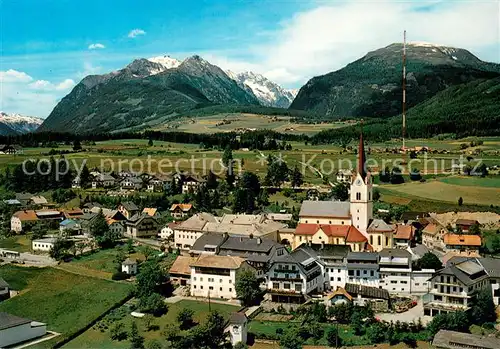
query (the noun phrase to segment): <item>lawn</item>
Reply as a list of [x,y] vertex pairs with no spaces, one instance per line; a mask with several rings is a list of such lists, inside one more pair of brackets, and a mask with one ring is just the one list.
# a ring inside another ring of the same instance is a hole
[[49,330],[62,333],[57,340],[58,342],[83,328],[116,304],[127,298],[132,288],[130,285],[82,276],[51,268],[28,268],[8,265],[0,267],[0,275],[10,284],[21,291],[20,295],[0,303],[0,311],[47,323]]
[[29,252],[31,249],[31,241],[28,236],[24,235],[16,235],[6,238],[1,238],[0,236],[0,248],[11,250],[19,252]]
[[[118,312],[122,316],[121,321],[128,331],[133,321],[137,323],[139,330],[147,342],[151,340],[156,340],[163,341],[161,333],[167,324],[176,324],[176,317],[180,310],[186,308],[191,309],[195,312],[194,317],[196,322],[201,323],[205,320],[209,312],[209,307],[208,303],[188,300],[184,300],[177,303],[169,304],[169,308],[167,313],[161,317],[155,318],[154,322],[159,328],[153,331],[146,331],[144,325],[144,319],[136,319],[129,315],[125,305]],[[120,341],[114,341],[110,339],[109,330],[100,331],[96,326],[88,330],[63,347],[67,349],[80,348],[130,348],[130,343],[128,340]],[[223,304],[211,303],[211,309],[218,311],[226,317],[232,312],[238,311],[240,307]]]
[[439,181],[449,184],[453,185],[468,186],[482,187],[491,188],[500,188],[500,177],[496,176],[497,177],[470,177],[455,176],[443,178]]

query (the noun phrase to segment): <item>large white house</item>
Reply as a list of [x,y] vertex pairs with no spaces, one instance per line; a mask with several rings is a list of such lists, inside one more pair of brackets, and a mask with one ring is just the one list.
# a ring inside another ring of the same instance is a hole
[[237,298],[235,286],[237,274],[246,269],[254,270],[243,258],[231,256],[222,256],[207,254],[201,254],[194,262],[190,264],[191,272],[191,283],[190,287],[191,295],[196,297],[232,299]]
[[44,238],[42,239],[33,240],[32,243],[32,251],[48,252],[52,249],[56,241],[56,238]]
[[47,332],[46,324],[23,318],[3,312],[0,312],[0,348],[3,348],[16,345],[22,343],[44,336]]

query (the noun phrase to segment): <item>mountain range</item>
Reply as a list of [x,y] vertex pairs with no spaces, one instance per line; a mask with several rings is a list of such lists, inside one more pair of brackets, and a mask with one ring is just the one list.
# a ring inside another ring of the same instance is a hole
[[30,116],[25,116],[18,114],[10,114],[0,111],[0,135],[14,135],[23,134],[36,131],[41,124],[44,120],[39,118]]
[[[296,111],[309,115],[305,121],[311,122],[315,119],[328,120],[343,118],[372,118],[392,120],[390,124],[396,129],[402,108],[402,44],[395,43],[371,52],[341,69],[310,79],[298,92],[285,89],[261,75],[251,72],[236,73],[224,70],[196,55],[180,61],[168,56],[136,59],[124,68],[107,74],[87,76],[65,97],[58,104],[40,127],[40,131],[71,131],[77,133],[137,130],[167,123],[173,118],[184,115],[204,115],[208,112],[222,112],[242,108],[255,108],[260,113],[265,113],[268,107],[290,108],[284,114]],[[489,89],[495,90],[500,73],[500,64],[484,62],[465,49],[425,43],[409,43],[406,48],[407,66],[406,82],[408,115],[413,124],[408,127],[416,134],[434,135],[440,132],[462,132],[450,119],[462,120],[466,114],[476,118],[475,130],[477,134],[499,117],[500,106],[498,100],[489,94]],[[464,113],[451,106],[459,105],[470,113]]]

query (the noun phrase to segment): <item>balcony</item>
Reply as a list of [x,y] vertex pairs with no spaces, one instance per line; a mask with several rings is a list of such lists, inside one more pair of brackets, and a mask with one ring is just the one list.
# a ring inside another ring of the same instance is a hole
[[302,282],[302,279],[299,277],[287,277],[289,278],[283,277],[270,277],[270,280],[273,281],[285,281],[298,282]]

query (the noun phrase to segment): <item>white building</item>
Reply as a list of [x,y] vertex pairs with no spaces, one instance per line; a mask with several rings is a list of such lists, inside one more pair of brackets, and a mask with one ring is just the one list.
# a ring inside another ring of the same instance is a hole
[[190,286],[191,296],[208,298],[209,297],[214,298],[233,299],[237,298],[235,287],[237,274],[243,270],[249,269],[254,270],[243,258],[230,256],[222,256],[202,254],[198,257],[196,261],[190,264],[191,272],[191,284]]
[[174,241],[176,247],[182,250],[189,250],[193,246],[197,239],[203,235],[206,231],[205,228],[208,223],[213,222],[213,223],[218,222],[217,217],[211,214],[207,213],[199,213],[194,215],[188,219],[178,224],[174,229]]
[[319,262],[315,251],[310,247],[306,245],[302,245],[290,253],[275,258],[268,272],[267,284],[268,292],[273,302],[279,302],[300,304],[304,301],[305,297],[313,293],[324,291],[324,280],[323,276],[324,270],[324,266]]
[[174,228],[180,223],[172,222],[170,223],[169,223],[160,230],[159,236],[161,240],[167,240],[172,237],[174,236]]
[[407,294],[411,293],[411,255],[408,251],[400,249],[384,249],[379,252],[379,260],[380,286],[391,293],[402,293]]
[[340,288],[344,287],[347,280],[347,256],[351,248],[347,245],[312,244],[307,245],[315,252],[323,267],[324,283],[324,290],[337,290],[340,286]]
[[228,326],[226,329],[229,333],[231,343],[234,347],[237,343],[241,343],[246,344],[247,340],[248,326],[248,319],[244,313],[232,313],[229,321]]
[[425,294],[429,292],[431,287],[431,282],[429,281],[432,277],[435,272],[435,269],[424,269],[420,270],[412,270],[411,275],[411,294]]
[[32,242],[32,250],[34,251],[49,252],[54,245],[55,241],[56,243],[56,238],[44,238],[46,239],[42,239],[34,240]]
[[14,346],[46,335],[47,331],[46,324],[23,318],[3,312],[0,312],[0,348],[4,348],[10,346]]
[[347,256],[347,283],[355,284],[373,287],[379,287],[379,280],[380,282],[378,267],[378,254],[370,252],[349,252]]
[[127,258],[126,260],[122,262],[122,272],[127,274],[130,275],[136,275],[137,273],[137,262],[136,260]]
[[354,172],[350,169],[342,169],[338,171],[336,175],[336,181],[342,183],[350,183],[352,179],[353,173]]

